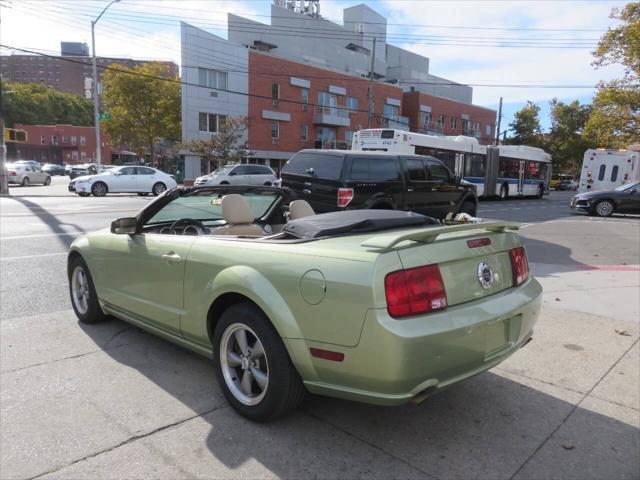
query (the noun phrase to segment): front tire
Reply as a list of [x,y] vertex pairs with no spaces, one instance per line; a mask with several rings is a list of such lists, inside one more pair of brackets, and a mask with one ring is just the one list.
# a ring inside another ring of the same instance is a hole
[[613,202],[609,200],[600,200],[595,206],[594,211],[595,215],[603,217],[609,217],[614,213],[615,209]]
[[500,190],[500,194],[499,196],[501,200],[505,200],[508,198],[509,194],[509,190],[508,185],[504,184],[503,184]]
[[283,416],[296,408],[304,397],[306,390],[298,373],[292,363],[280,337],[262,311],[251,303],[240,303],[230,307],[223,313],[216,326],[213,337],[214,353],[214,360],[219,383],[225,396],[230,404],[241,415],[253,421],[267,421]]
[[75,313],[80,322],[88,324],[98,323],[104,321],[107,317],[101,309],[99,304],[97,295],[91,275],[87,266],[81,256],[76,255],[70,259],[68,266],[68,277],[71,301]]
[[92,186],[91,191],[91,193],[96,197],[101,197],[106,195],[108,191],[108,189],[107,185],[103,182],[97,182]]
[[157,183],[153,185],[152,192],[154,196],[158,196],[167,190],[167,188],[165,184],[161,182],[157,182]]
[[47,186],[51,184],[51,177],[48,176],[43,183],[43,185]]

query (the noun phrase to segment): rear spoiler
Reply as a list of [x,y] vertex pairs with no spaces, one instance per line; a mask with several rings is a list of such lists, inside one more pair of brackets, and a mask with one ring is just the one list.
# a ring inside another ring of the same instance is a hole
[[461,224],[455,225],[445,225],[384,234],[370,238],[361,243],[361,246],[379,250],[388,250],[400,243],[408,240],[423,243],[429,243],[433,241],[440,235],[445,234],[463,231],[482,230],[497,233],[502,233],[508,230],[519,230],[520,226],[519,222],[499,221],[492,221],[494,222]]

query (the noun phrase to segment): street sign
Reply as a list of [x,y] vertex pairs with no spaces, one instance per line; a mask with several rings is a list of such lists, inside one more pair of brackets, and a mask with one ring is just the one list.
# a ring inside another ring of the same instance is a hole
[[113,118],[112,114],[102,113],[100,113],[99,116],[100,119],[103,120],[107,119],[111,119]]

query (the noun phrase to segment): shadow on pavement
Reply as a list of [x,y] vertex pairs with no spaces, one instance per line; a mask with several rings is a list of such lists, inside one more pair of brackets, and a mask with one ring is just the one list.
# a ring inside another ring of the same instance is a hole
[[[583,394],[520,378],[518,382],[490,371],[454,386],[418,406],[380,407],[309,395],[298,412],[275,422],[259,424],[245,420],[228,407],[217,384],[211,360],[199,357],[117,320],[105,325],[80,327],[115,361],[138,372],[207,422],[206,428],[199,422],[156,433],[144,440],[167,461],[192,475],[207,471],[214,477],[221,463],[238,477],[244,477],[257,462],[279,478],[315,478],[428,477],[433,475],[439,478],[632,478],[638,474],[638,429],[606,415],[575,406]],[[150,397],[142,407],[134,403],[100,405],[101,409],[144,409],[146,415],[154,417],[154,399]],[[113,340],[114,331],[122,343],[118,347]]]
[[526,249],[528,259],[530,264],[535,263],[542,263],[547,264],[543,274],[540,270],[533,273],[537,277],[542,277],[551,276],[555,273],[573,271],[583,271],[591,268],[587,265],[575,260],[571,256],[572,252],[570,248],[554,243],[544,241],[537,239],[521,236],[522,241]]

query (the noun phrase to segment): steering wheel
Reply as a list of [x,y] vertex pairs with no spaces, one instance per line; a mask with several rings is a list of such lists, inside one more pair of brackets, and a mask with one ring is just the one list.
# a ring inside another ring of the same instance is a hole
[[202,235],[206,234],[206,228],[201,221],[189,218],[185,218],[174,221],[169,228],[169,231],[176,235],[175,230],[177,226],[184,224],[182,235]]

